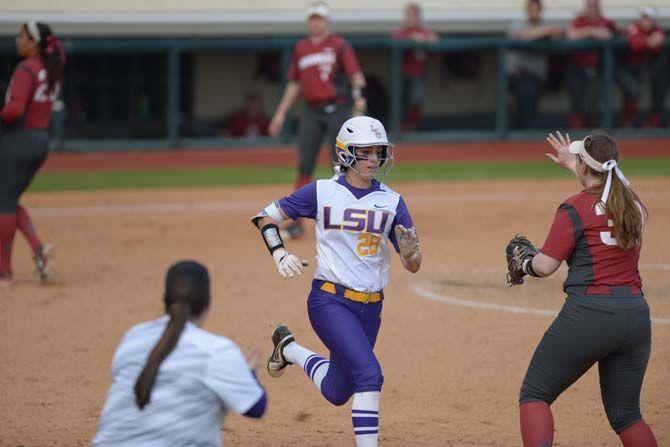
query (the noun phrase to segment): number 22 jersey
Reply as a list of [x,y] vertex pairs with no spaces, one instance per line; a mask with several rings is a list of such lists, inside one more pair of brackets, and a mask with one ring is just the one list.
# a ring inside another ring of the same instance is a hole
[[330,281],[361,292],[376,292],[381,290],[388,284],[388,273],[390,266],[390,253],[388,241],[399,251],[394,229],[399,224],[409,228],[414,226],[406,205],[401,196],[384,184],[373,179],[371,188],[361,189],[349,185],[343,175],[335,179],[319,180],[306,185],[290,195],[279,200],[278,205],[288,217],[295,220],[301,217],[310,218],[316,220],[316,232],[317,264],[315,279]]

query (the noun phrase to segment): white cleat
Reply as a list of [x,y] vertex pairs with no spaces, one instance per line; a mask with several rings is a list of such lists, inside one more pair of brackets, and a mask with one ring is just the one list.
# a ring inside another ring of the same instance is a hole
[[47,284],[53,281],[55,274],[51,264],[55,253],[55,246],[50,243],[43,245],[33,258],[36,266],[37,272],[40,278],[40,282],[43,284]]

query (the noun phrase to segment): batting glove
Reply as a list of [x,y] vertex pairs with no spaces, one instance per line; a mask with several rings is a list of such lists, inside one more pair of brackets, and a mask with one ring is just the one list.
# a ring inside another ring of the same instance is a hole
[[397,225],[395,228],[396,239],[400,250],[400,255],[405,259],[409,259],[415,256],[419,251],[419,241],[414,227],[408,229],[401,225]]
[[279,274],[284,278],[289,278],[301,275],[304,271],[304,267],[308,265],[308,262],[300,259],[296,256],[287,252],[284,248],[277,248],[272,254],[274,260]]

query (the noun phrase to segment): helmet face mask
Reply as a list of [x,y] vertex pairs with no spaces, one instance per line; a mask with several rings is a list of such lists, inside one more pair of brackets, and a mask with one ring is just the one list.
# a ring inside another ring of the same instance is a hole
[[[351,169],[355,172],[364,177],[371,176],[373,177],[377,175],[386,176],[394,166],[394,158],[391,145],[376,145],[372,146],[349,146],[343,151],[338,151],[338,158],[341,166]],[[364,148],[382,148],[377,154],[378,168],[383,168],[383,170],[372,175],[360,172],[359,162],[369,160],[368,156],[359,150]]]
[[368,174],[362,174],[358,166],[359,162],[369,159],[363,154],[359,154],[358,149],[363,148],[381,147],[381,153],[377,155],[379,162],[379,166],[384,168],[383,172],[379,174],[386,176],[392,168],[394,163],[393,151],[392,151],[393,145],[388,142],[385,129],[381,122],[373,118],[365,116],[359,116],[347,120],[342,126],[337,136],[336,145],[337,157],[341,167],[350,168],[360,175],[367,177],[369,176],[374,177],[378,173]]

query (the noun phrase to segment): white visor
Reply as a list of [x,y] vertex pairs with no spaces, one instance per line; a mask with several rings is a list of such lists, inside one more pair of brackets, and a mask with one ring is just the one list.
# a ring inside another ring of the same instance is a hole
[[601,199],[601,201],[604,205],[607,201],[611,187],[612,172],[614,171],[624,185],[628,186],[630,183],[619,168],[616,160],[610,160],[601,163],[593,158],[586,150],[584,140],[578,140],[571,143],[568,149],[571,154],[579,155],[582,160],[591,168],[596,171],[602,173],[607,172],[607,176]]

